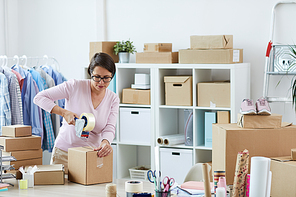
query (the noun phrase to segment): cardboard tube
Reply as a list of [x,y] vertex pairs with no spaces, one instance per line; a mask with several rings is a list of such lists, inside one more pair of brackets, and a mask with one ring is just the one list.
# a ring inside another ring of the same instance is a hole
[[202,166],[202,172],[204,181],[205,197],[211,197],[211,191],[210,182],[208,170],[208,165],[207,163],[203,163]]
[[159,144],[163,144],[163,140],[162,137],[159,137],[157,140],[158,145]]

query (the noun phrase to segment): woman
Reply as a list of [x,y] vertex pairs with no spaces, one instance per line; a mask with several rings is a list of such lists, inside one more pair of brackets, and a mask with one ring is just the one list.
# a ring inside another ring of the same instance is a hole
[[[43,109],[51,113],[57,114],[63,117],[63,123],[59,131],[59,133],[55,141],[55,145],[52,153],[51,164],[63,164],[65,168],[66,173],[68,169],[68,148],[87,146],[97,147],[93,149],[99,153],[97,153],[98,157],[104,157],[110,154],[112,151],[111,143],[115,136],[115,127],[118,114],[119,104],[119,100],[118,96],[107,88],[115,74],[116,68],[113,59],[108,54],[102,53],[96,53],[91,60],[88,69],[88,73],[91,77],[91,80],[70,80],[59,85],[38,93],[34,99],[34,103]],[[75,122],[74,117],[79,118],[82,113],[92,113],[95,118],[95,128],[89,133],[89,137],[83,139],[76,136],[75,127]],[[65,107],[64,109],[55,104],[54,101],[65,98]]]

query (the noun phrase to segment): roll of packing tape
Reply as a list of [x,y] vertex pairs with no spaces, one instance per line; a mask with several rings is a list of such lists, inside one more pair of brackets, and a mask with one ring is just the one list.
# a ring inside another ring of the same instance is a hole
[[85,125],[83,129],[83,131],[92,131],[94,129],[95,125],[95,118],[93,114],[91,113],[82,113],[80,117],[80,119],[84,119],[85,121]]
[[126,181],[125,184],[125,191],[128,193],[126,194],[132,193],[130,194],[137,193],[142,193],[143,191],[143,182],[139,181]]

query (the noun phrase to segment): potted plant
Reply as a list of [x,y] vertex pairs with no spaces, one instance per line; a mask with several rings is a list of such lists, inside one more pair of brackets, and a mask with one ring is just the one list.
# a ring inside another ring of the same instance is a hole
[[133,44],[134,43],[129,40],[126,41],[118,42],[114,45],[113,50],[115,55],[119,54],[119,63],[129,63],[130,53],[132,53],[132,54],[137,51],[136,50]]

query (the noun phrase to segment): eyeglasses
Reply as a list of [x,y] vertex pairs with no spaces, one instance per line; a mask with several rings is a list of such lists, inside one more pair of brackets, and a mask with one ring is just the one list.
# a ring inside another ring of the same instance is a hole
[[102,79],[104,83],[109,83],[112,79],[112,77],[104,77],[96,76],[92,75],[91,78],[94,80],[92,81],[99,82],[100,82]]

